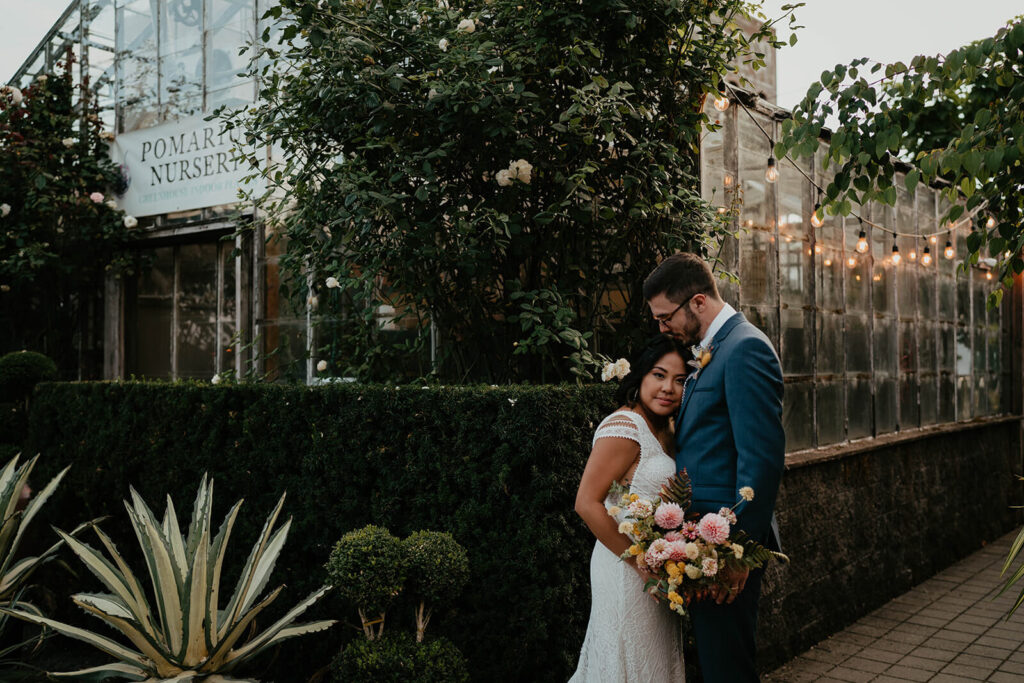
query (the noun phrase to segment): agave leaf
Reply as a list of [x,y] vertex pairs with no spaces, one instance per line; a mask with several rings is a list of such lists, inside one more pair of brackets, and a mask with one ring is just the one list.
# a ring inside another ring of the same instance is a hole
[[[23,515],[23,511],[19,511],[4,519],[0,527],[0,554],[5,560],[4,565],[7,565],[6,561],[13,557],[13,541],[16,536]],[[2,567],[6,570],[6,566]]]
[[272,536],[253,571],[252,579],[247,590],[247,594],[241,603],[240,611],[244,612],[253,604],[267,584],[288,535],[292,520],[290,519],[279,529]]
[[135,491],[130,489],[135,505],[134,511],[126,502],[138,538],[143,549],[153,584],[153,588],[170,652],[181,653],[183,624],[181,609],[181,593],[183,586],[175,570],[170,551],[153,514]]
[[239,499],[226,516],[217,535],[212,542],[210,550],[211,568],[209,581],[210,587],[210,592],[207,604],[207,626],[206,630],[207,650],[211,652],[219,641],[218,614],[219,595],[221,574],[228,541],[235,521],[243,501]]
[[[4,571],[0,584],[0,601],[5,601],[18,586],[27,579],[36,568],[51,560],[60,547],[64,545],[64,540],[60,539],[37,557],[24,558],[11,567]],[[93,525],[103,518],[98,518],[81,524],[69,534],[74,537],[86,528]],[[24,521],[21,527],[24,528]]]
[[130,583],[119,569],[113,565],[99,552],[87,544],[59,530],[55,530],[69,547],[82,561],[90,572],[96,576],[104,586],[120,599],[131,612],[134,618],[141,623],[145,620],[145,616],[148,612],[147,605],[138,605],[138,597],[134,592]]
[[162,676],[173,675],[181,671],[182,667],[173,661],[164,648],[150,638],[139,628],[137,623],[106,612],[81,599],[82,595],[76,595],[71,598],[82,609],[96,616],[119,631],[133,643],[145,657],[143,668],[150,672],[154,672]]
[[111,539],[96,526],[94,530],[100,540],[115,563],[124,581],[134,598],[134,608],[135,618],[146,631],[149,636],[158,640],[166,648],[166,640],[163,634],[156,626],[153,620],[153,615],[144,591],[133,573],[118,551]]
[[145,668],[146,660],[140,653],[131,650],[111,639],[101,635],[47,618],[19,610],[4,608],[0,608],[0,613],[5,613],[20,619],[39,625],[48,627],[61,634],[81,641],[93,646],[123,662]]
[[187,601],[183,609],[186,631],[183,638],[185,651],[182,665],[190,667],[200,664],[208,655],[204,624],[208,615],[207,600],[209,596],[208,571],[209,531],[207,526],[197,545],[192,566],[186,588]]
[[1001,571],[1001,576],[1005,574],[1019,554],[1024,546],[1024,528],[1022,528],[1011,545],[1010,549]]
[[108,615],[128,620],[133,620],[134,616],[129,608],[121,599],[114,595],[110,594],[84,593],[80,593],[75,595],[73,599],[80,602],[86,603]]
[[171,557],[174,561],[178,575],[184,579],[189,570],[190,561],[186,556],[180,526],[171,497],[168,494],[164,519],[162,525],[163,535],[169,547]]
[[[296,605],[276,622],[262,633],[251,640],[244,646],[228,654],[225,660],[229,670],[247,658],[254,656],[271,643],[280,632],[331,589],[331,585],[326,585],[311,594],[304,600]],[[319,626],[316,630],[321,630],[330,626]],[[302,634],[300,633],[291,633],[288,637]],[[323,622],[313,622],[318,625]]]
[[252,581],[252,573],[268,542],[273,527],[283,507],[286,494],[283,494],[274,509],[267,518],[260,535],[252,549],[238,581],[235,591],[231,598],[227,607],[220,616],[221,619],[218,632],[218,640],[222,639],[227,631],[236,621],[240,612],[240,604],[247,594]]
[[[18,469],[17,464],[21,454],[17,454],[6,464],[0,474],[0,508],[3,514],[2,519],[6,521],[14,512],[16,507],[21,488],[16,486],[16,482],[21,478],[25,468]],[[29,470],[34,459],[27,464]]]
[[[20,526],[9,551],[12,555],[16,551],[22,539],[24,533],[28,525],[46,502],[52,495],[70,468],[69,465],[52,478],[49,483],[30,500],[25,509]],[[34,457],[32,463],[36,462]]]
[[213,481],[208,479],[207,474],[204,473],[193,506],[193,512],[188,535],[185,552],[187,557],[193,558],[203,534],[209,534],[210,521],[212,514],[212,501]]
[[172,678],[149,679],[156,683],[185,683],[197,679],[200,675],[198,672],[190,670],[188,671],[184,671]]
[[210,654],[209,660],[200,667],[201,670],[211,672],[219,671],[229,655],[234,644],[244,635],[245,631],[254,618],[274,600],[283,589],[283,586],[279,586],[270,593],[264,600],[242,615],[240,619],[232,623],[230,628],[221,639],[214,650]]
[[51,678],[67,680],[73,680],[100,683],[110,678],[119,678],[134,681],[144,681],[149,679],[147,672],[141,668],[122,663],[112,663],[80,670],[68,672],[53,672],[46,674]]
[[316,632],[324,631],[335,624],[337,620],[322,620],[294,625],[280,629],[266,641],[255,639],[240,650],[236,650],[229,654],[224,670],[229,671],[260,654],[268,648],[290,638]]

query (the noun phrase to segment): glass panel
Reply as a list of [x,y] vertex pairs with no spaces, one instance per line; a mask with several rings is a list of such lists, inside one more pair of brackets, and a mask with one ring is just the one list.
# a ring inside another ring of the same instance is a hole
[[846,274],[846,294],[847,310],[868,312],[870,304],[871,278],[869,269],[870,263],[866,255],[858,254],[852,247],[857,243],[855,237],[847,244],[845,265],[847,269]]
[[179,306],[177,340],[177,351],[178,359],[177,376],[183,378],[203,378],[212,376],[215,371],[215,353],[220,344],[217,334],[217,308],[218,302],[217,277],[218,261],[216,243],[185,245],[179,248]]
[[871,373],[870,355],[871,342],[867,315],[848,314],[846,318],[846,349],[847,359],[846,368],[847,372],[864,373]]
[[936,339],[936,324],[927,320],[922,320],[919,324],[917,341],[918,355],[918,368],[921,373],[929,372],[934,374],[938,369],[938,357]]
[[962,376],[957,378],[957,420],[964,420],[970,419],[972,412],[971,389],[971,377]]
[[149,0],[137,0],[124,3],[119,9],[119,24],[117,33],[118,95],[121,102],[123,116],[122,133],[157,124],[157,45],[155,29],[155,21]]
[[236,332],[235,259],[232,255],[234,245],[230,243],[220,243],[223,284],[219,327],[220,371],[234,369],[234,350],[232,342]]
[[[702,140],[700,157],[701,165],[701,187],[703,199],[718,206],[724,206],[727,201],[724,196],[724,187],[727,182],[730,187],[735,187],[735,179],[732,175],[726,180],[725,175],[724,128],[706,134]],[[730,111],[720,113],[711,106],[709,97],[709,105],[704,109],[711,120],[731,123]]]
[[743,306],[741,310],[749,322],[753,324],[766,334],[776,349],[778,348],[779,340],[778,319],[777,310],[764,308],[763,307],[755,308]]
[[814,421],[807,416],[813,415],[812,394],[812,384],[808,382],[786,383],[784,394],[784,401],[783,420],[786,437],[786,447],[787,451],[797,450],[813,446],[813,437]]
[[306,340],[305,327],[304,323],[278,323],[274,322],[260,327],[263,344],[263,356],[265,360],[265,370],[270,380],[277,381],[306,382],[305,348]]
[[840,374],[844,372],[843,343],[843,315],[827,313],[818,313],[817,338],[817,352],[816,359],[818,376]]
[[875,419],[876,435],[892,432],[897,428],[897,417],[896,402],[897,390],[896,381],[891,378],[877,378],[875,392]]
[[844,436],[844,403],[843,399],[844,383],[840,381],[819,383],[816,387],[817,399],[816,414],[817,420],[818,440],[817,445],[821,446],[841,442]]
[[986,415],[989,407],[989,402],[988,389],[989,387],[987,375],[980,375],[975,378],[975,382],[973,394],[973,405],[972,416],[976,417]]
[[938,385],[938,376],[934,374],[928,374],[922,373],[920,380],[920,421],[922,426],[935,424],[938,419],[939,408]]
[[988,410],[988,414],[993,415],[1003,412],[1001,396],[1001,375],[989,374],[989,388],[988,397],[989,401]]
[[920,414],[918,402],[918,383],[916,375],[902,375],[900,379],[900,411],[898,427],[901,430],[917,428],[920,424]]
[[161,4],[160,39],[160,98],[163,118],[168,118],[199,113],[202,107],[203,68],[202,40],[203,30],[203,0],[176,0]]
[[773,235],[767,231],[753,229],[740,236],[741,249],[740,274],[741,303],[745,305],[774,305],[776,301],[776,265],[775,260],[777,252]]
[[899,334],[899,361],[898,366],[900,374],[913,374],[917,372],[918,354],[919,349],[915,323],[912,321],[901,321],[898,326]]
[[874,372],[890,376],[895,374],[897,366],[897,330],[894,318],[876,317],[874,321],[873,339],[874,343],[874,355],[873,360]]
[[780,353],[785,374],[810,375],[813,371],[811,342],[812,344],[812,318],[813,312],[800,309],[787,308],[782,310],[781,315],[782,333]]
[[865,378],[852,378],[847,381],[847,411],[849,422],[849,440],[872,436],[872,401],[870,380]]
[[[785,158],[780,163],[781,175],[776,185],[778,193],[778,207],[780,280],[782,301],[796,307],[810,303],[806,297],[810,291],[811,255],[810,239],[804,217],[809,216],[812,208],[807,204],[809,192],[807,181],[794,164]],[[804,173],[809,174],[809,169],[803,168]]]
[[[771,153],[769,144],[764,135],[746,115],[738,117],[739,141],[739,173],[743,190],[743,202],[740,216],[742,228],[766,230],[774,232],[775,224],[771,217],[772,211],[769,205],[769,186],[765,179],[766,160]],[[771,121],[763,120],[760,124],[770,131],[772,127]]]
[[817,253],[816,262],[816,292],[819,308],[832,311],[841,311],[844,305],[842,288],[843,262],[841,249],[819,243],[814,247]]
[[140,270],[137,288],[135,333],[135,368],[128,368],[129,372],[141,377],[171,379],[171,330],[174,299],[174,263],[172,247],[161,247],[142,254],[149,259],[149,267],[143,266]]

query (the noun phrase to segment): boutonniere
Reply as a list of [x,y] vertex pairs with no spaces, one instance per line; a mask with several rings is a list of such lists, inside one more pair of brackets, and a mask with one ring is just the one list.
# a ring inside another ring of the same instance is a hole
[[713,347],[709,345],[708,347],[695,346],[691,349],[695,358],[687,363],[697,371],[699,371],[706,367],[710,362],[712,358]]

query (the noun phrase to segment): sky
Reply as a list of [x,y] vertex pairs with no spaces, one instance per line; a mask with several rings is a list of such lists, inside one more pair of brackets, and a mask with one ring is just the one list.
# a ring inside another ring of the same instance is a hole
[[[993,35],[999,27],[1018,14],[1024,14],[1024,4],[1019,0],[878,0],[807,0],[806,6],[797,10],[797,17],[805,28],[798,32],[798,45],[780,51],[778,62],[779,104],[789,109],[801,99],[811,82],[818,78],[822,70],[863,56],[884,62],[907,61],[915,55],[943,53],[977,39]],[[0,0],[0,82],[8,81],[68,5],[70,0]],[[791,0],[763,0],[763,11],[770,17],[779,16],[781,6]],[[789,32],[784,23],[779,29],[780,37],[788,40]]]

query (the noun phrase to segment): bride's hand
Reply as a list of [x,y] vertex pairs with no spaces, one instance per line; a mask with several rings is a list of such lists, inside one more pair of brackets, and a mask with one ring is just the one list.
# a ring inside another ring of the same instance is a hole
[[[645,569],[641,568],[636,563],[630,563],[630,565],[637,573],[640,578],[642,583],[646,585],[648,581],[659,581],[658,577],[654,574]],[[657,584],[647,589],[648,594],[657,602],[660,602],[661,598]]]

